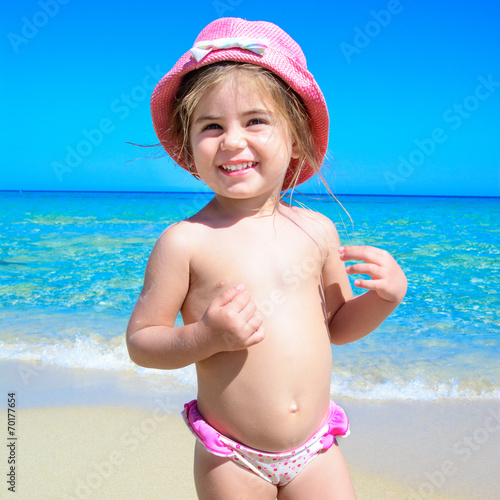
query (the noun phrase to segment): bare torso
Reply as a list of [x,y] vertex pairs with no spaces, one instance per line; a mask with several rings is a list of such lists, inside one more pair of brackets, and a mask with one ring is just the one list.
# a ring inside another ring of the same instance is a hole
[[263,341],[245,350],[220,352],[197,363],[199,411],[207,421],[225,435],[248,446],[265,451],[281,451],[293,448],[307,440],[321,424],[326,416],[329,404],[332,357],[323,296],[322,269],[330,248],[322,226],[307,210],[287,209],[282,213],[266,216],[243,218],[230,224],[219,223],[216,227],[204,211],[187,221],[182,222],[190,237],[190,286],[181,311],[185,324],[198,322],[211,301],[225,289],[242,283],[252,294],[252,298],[264,320],[265,336]]

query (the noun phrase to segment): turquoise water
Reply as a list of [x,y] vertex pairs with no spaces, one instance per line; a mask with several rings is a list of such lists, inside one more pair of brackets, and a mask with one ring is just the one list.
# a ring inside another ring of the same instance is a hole
[[[347,346],[333,347],[333,371],[332,394],[357,398],[380,399],[490,399],[499,398],[500,200],[489,198],[451,198],[351,196],[340,198],[352,218],[353,225],[343,210],[329,198],[302,199],[308,206],[329,216],[337,225],[343,243],[381,246],[394,255],[409,277],[409,290],[404,302],[380,328],[364,339]],[[0,334],[0,359],[33,361],[72,368],[134,371],[164,385],[195,386],[195,375],[193,366],[168,372],[138,368],[129,360],[124,341],[124,333],[128,318],[141,288],[146,261],[157,238],[168,225],[199,210],[211,198],[204,194],[66,193],[4,193],[0,194],[0,280],[2,328]]]

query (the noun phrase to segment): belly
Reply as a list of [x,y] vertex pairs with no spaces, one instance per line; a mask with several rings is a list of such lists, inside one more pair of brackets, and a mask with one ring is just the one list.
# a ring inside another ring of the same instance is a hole
[[306,441],[322,423],[327,413],[329,402],[332,358],[329,338],[321,305],[318,301],[306,303],[298,297],[274,308],[273,313],[266,317],[264,322],[266,335],[262,342],[246,350],[220,353],[197,364],[198,382],[198,403],[200,412],[211,425],[228,437],[255,449],[274,452],[292,449]]

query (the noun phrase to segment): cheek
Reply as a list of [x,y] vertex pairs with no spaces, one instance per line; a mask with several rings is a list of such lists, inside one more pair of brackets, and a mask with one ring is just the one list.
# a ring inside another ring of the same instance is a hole
[[258,141],[260,145],[265,146],[271,146],[275,151],[279,151],[280,155],[287,156],[292,154],[292,140],[281,131],[275,129],[259,136]]
[[190,140],[190,145],[193,156],[195,160],[204,158],[210,155],[212,151],[213,147],[211,145],[210,141],[206,139],[200,140]]
[[274,135],[271,130],[268,132],[259,134],[257,138],[257,142],[261,145],[267,145],[272,139],[277,140],[272,136]]

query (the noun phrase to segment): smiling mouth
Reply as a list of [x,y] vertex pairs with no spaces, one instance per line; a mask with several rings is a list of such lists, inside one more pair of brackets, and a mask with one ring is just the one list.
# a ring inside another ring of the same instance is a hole
[[239,163],[231,164],[226,164],[220,165],[220,168],[226,171],[227,172],[234,172],[244,170],[255,167],[257,164],[257,162],[243,162]]

